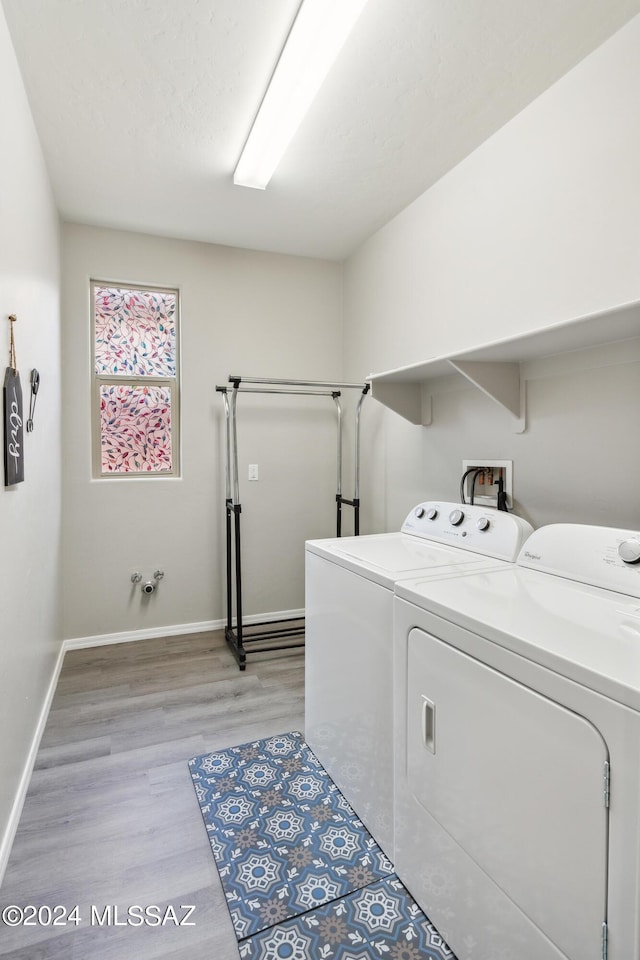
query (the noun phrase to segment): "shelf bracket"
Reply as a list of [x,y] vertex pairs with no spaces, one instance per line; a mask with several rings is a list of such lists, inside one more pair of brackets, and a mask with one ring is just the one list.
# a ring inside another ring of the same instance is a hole
[[423,424],[423,413],[427,410],[430,424],[431,420],[431,409],[430,396],[427,397],[428,405],[423,402],[423,393],[421,384],[417,382],[399,383],[395,382],[387,383],[377,383],[373,380],[371,393],[372,397],[414,424]]
[[526,428],[526,392],[525,383],[520,374],[520,364],[515,362],[495,362],[455,360],[449,359],[449,364],[477,388],[509,412],[515,420],[514,429],[516,433],[522,433]]
[[427,426],[431,425],[433,420],[432,411],[432,394],[428,382],[423,382],[421,386],[421,424]]

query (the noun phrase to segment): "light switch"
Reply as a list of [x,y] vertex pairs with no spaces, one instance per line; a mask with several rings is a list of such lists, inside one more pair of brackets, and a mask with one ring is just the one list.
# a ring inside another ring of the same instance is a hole
[[248,481],[258,481],[259,477],[259,473],[258,464],[248,464]]

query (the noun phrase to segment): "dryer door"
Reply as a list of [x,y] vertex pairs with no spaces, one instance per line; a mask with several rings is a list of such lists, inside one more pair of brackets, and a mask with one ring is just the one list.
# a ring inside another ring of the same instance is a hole
[[[608,812],[604,799],[604,773],[609,751],[598,730],[582,717],[417,628],[408,637],[407,702],[407,783],[419,809],[426,811],[465,856],[478,879],[476,890],[469,888],[470,873],[450,878],[471,902],[484,894],[488,904],[506,896],[526,919],[522,957],[528,957],[525,929],[533,923],[562,955],[573,960],[600,960],[602,924],[606,916]],[[558,956],[553,948],[537,956]],[[422,862],[430,856],[427,850],[419,852]],[[451,863],[464,863],[464,858],[452,857]],[[457,910],[464,912],[464,904],[457,903]]]

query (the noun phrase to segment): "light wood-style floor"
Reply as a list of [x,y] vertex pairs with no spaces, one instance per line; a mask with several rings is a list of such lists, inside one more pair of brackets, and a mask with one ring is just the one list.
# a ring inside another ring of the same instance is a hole
[[[0,959],[5,960],[194,960],[238,960],[236,941],[186,763],[190,757],[257,738],[303,727],[304,654],[299,650],[251,656],[246,673],[240,673],[219,632],[176,638],[150,640],[67,653],[0,895],[0,909],[10,904],[71,908],[78,903],[81,925],[8,927],[0,922]],[[181,905],[195,905],[191,926],[99,926],[90,924],[90,907],[117,906],[120,922],[133,905],[166,907],[170,903],[182,917]]]

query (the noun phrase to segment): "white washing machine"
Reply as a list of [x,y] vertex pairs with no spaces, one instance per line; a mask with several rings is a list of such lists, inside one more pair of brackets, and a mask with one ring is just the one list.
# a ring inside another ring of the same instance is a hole
[[555,525],[539,529],[527,540],[515,566],[448,581],[415,580],[398,584],[395,605],[396,790],[395,861],[397,873],[461,960],[640,960],[640,601],[640,534],[631,531],[578,525]]
[[415,507],[405,520],[401,532],[306,542],[305,736],[309,744],[389,858],[393,860],[393,592],[397,580],[418,576],[458,577],[473,571],[495,568],[515,558],[523,541],[533,528],[515,515],[484,508],[443,502],[426,502]]

